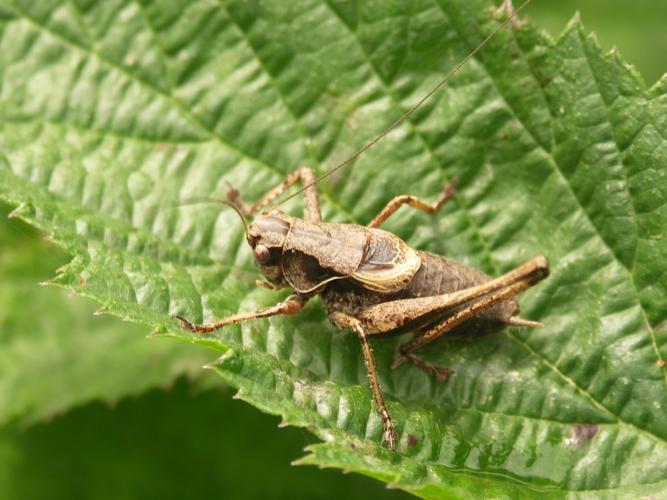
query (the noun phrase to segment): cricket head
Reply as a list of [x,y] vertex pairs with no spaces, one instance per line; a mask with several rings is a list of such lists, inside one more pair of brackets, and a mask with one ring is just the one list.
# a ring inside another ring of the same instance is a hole
[[292,223],[291,217],[279,211],[272,211],[257,216],[248,227],[247,234],[247,240],[253,251],[257,267],[270,282],[278,284],[283,281],[283,275],[281,263],[283,247]]
[[282,258],[283,248],[293,222],[293,218],[277,209],[259,214],[249,225],[242,209],[235,202],[213,198],[194,198],[181,203],[179,205],[189,205],[201,203],[221,203],[228,206],[236,212],[242,223],[248,244],[252,247],[257,267],[260,271],[272,284],[283,284]]

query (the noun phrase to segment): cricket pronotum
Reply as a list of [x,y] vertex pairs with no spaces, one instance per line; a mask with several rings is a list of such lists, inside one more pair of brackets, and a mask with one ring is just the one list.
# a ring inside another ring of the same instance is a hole
[[[474,328],[476,332],[490,333],[506,326],[531,327],[541,324],[520,317],[515,296],[549,275],[546,257],[538,256],[496,279],[442,256],[413,249],[395,235],[379,228],[403,203],[429,213],[437,213],[454,193],[455,181],[446,186],[437,200],[431,204],[409,195],[395,196],[366,226],[322,222],[317,183],[325,177],[347,165],[397,127],[449,80],[501,29],[516,19],[516,13],[529,2],[515,10],[505,1],[509,17],[414,106],[380,134],[346,160],[319,177],[309,168],[298,169],[249,207],[240,200],[237,190],[230,190],[227,203],[234,208],[243,220],[247,242],[252,247],[257,266],[271,288],[291,288],[294,292],[284,301],[262,310],[234,315],[208,324],[194,324],[180,316],[176,316],[185,329],[202,334],[212,332],[225,326],[257,318],[297,314],[310,298],[318,294],[326,307],[329,318],[339,328],[355,331],[361,343],[371,389],[384,426],[383,438],[393,450],[398,438],[379,384],[374,357],[368,339],[398,332],[411,331],[417,333],[414,339],[398,347],[392,367],[408,362],[443,380],[452,370],[431,365],[416,353],[419,349],[443,335]],[[271,204],[296,182],[301,182],[302,188],[281,202],[303,192],[305,197],[305,211],[303,219],[284,214]],[[245,217],[254,217],[250,224],[246,224]]]

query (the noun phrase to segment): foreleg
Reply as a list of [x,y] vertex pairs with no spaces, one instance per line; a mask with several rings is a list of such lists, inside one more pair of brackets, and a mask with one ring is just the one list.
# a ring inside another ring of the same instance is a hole
[[173,316],[180,321],[183,328],[192,332],[201,333],[209,333],[228,325],[235,324],[249,320],[268,317],[278,315],[291,315],[296,314],[301,311],[307,300],[299,295],[291,295],[284,301],[267,308],[257,311],[237,314],[208,324],[193,324],[181,316]]

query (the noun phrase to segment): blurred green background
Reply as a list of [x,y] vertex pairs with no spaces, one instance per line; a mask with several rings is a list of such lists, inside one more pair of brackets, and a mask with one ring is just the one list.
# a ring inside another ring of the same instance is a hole
[[[657,81],[667,70],[667,2],[663,0],[534,0],[525,8],[525,13],[539,25],[544,28],[555,38],[578,10],[587,31],[595,33],[602,48],[606,51],[614,47],[618,48],[626,62],[633,64],[640,71],[648,87]],[[520,5],[522,1],[514,0],[514,6]]]
[[[0,206],[0,487],[1,499],[81,498],[96,499],[163,498],[349,498],[407,498],[407,494],[386,489],[381,483],[359,476],[289,465],[314,438],[304,429],[277,429],[278,419],[264,414],[234,399],[213,375],[199,368],[212,355],[194,347],[167,340],[145,340],[146,330],[115,318],[91,315],[96,307],[84,299],[69,297],[63,290],[36,286],[67,262],[66,254],[42,239],[38,233],[20,222],[5,219],[10,207]],[[616,46],[626,60],[637,67],[649,86],[667,70],[667,2],[663,0],[534,0],[525,13],[555,37],[578,9],[587,30],[595,32],[604,50]]]

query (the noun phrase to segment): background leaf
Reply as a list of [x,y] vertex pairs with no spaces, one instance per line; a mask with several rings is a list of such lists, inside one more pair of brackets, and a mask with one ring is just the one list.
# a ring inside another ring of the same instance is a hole
[[[124,323],[108,316],[93,316],[94,304],[67,296],[66,290],[40,287],[38,283],[51,277],[55,269],[66,262],[66,256],[52,244],[44,241],[31,228],[16,220],[0,223],[0,304],[0,423],[12,421],[24,425],[48,418],[93,399],[99,399],[112,403],[123,397],[135,395],[155,386],[168,387],[177,376],[185,373],[194,376],[201,373],[200,368],[210,355],[202,348],[193,347],[189,350],[164,340],[146,341],[147,328],[130,323]],[[5,207],[0,205],[0,217],[9,214]]]
[[22,432],[11,425],[0,430],[0,495],[6,499],[85,498],[92,500],[113,499],[209,498],[213,497],[259,499],[267,498],[290,499],[299,496],[316,500],[338,498],[337,492],[345,491],[346,497],[354,500],[379,496],[396,499],[409,497],[401,491],[387,491],[382,484],[357,475],[342,476],[336,471],[323,471],[310,467],[291,467],[290,462],[306,443],[313,441],[315,437],[300,429],[276,429],[276,417],[261,414],[249,406],[222,397],[219,390],[195,391],[182,379],[169,392],[154,390],[137,399],[126,399],[113,409],[94,403],[77,409],[47,425],[42,423]]
[[3,5],[3,66],[0,194],[20,207],[18,213],[50,234],[75,257],[54,281],[102,303],[106,309],[224,353],[215,369],[248,400],[296,425],[307,426],[324,440],[305,461],[357,470],[426,497],[480,494],[518,497],[540,489],[554,495],[641,495],[666,489],[665,340],[667,261],[664,79],[648,91],[639,76],[614,53],[605,56],[575,20],[555,43],[527,23],[518,32],[504,31],[407,124],[322,188],[326,220],[366,223],[392,196],[404,192],[432,198],[453,175],[461,175],[460,193],[438,218],[402,210],[387,226],[415,247],[445,254],[496,275],[539,253],[552,262],[552,277],[521,300],[525,315],[548,325],[539,331],[510,331],[484,341],[439,343],[426,352],[428,358],[457,372],[446,385],[408,366],[391,372],[388,366],[399,339],[375,342],[381,380],[401,432],[399,452],[392,455],[378,445],[382,426],[373,408],[357,343],[352,336],[329,327],[317,302],[297,318],[268,320],[231,328],[203,341],[184,334],[168,317],[178,312],[198,322],[276,302],[276,293],[250,288],[256,275],[235,214],[215,206],[176,207],[178,200],[224,194],[228,180],[252,200],[299,165],[308,164],[321,170],[350,154],[416,100],[490,31],[499,19],[487,2],[431,1],[385,4],[309,1],[295,6],[277,2],[117,2],[8,2]]

